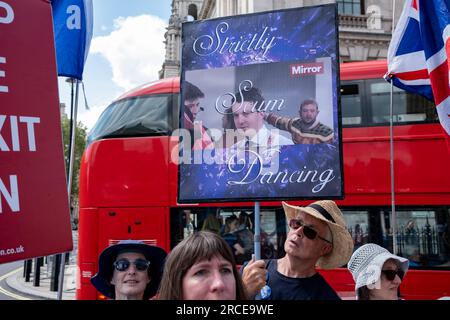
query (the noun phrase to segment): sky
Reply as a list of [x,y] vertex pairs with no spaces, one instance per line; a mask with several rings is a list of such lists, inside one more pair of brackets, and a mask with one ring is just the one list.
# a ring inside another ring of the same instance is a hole
[[[158,79],[158,71],[161,69],[165,54],[164,36],[171,12],[171,0],[93,0],[93,35],[83,74],[83,79],[89,110],[85,109],[83,94],[80,85],[77,120],[81,122],[90,130],[103,110],[116,98],[127,91],[142,84]],[[65,77],[58,77],[60,101],[66,104],[66,114],[70,114],[71,88]]]

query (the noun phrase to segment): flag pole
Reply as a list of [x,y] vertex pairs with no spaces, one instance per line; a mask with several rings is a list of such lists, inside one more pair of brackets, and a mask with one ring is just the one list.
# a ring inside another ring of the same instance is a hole
[[[395,188],[394,179],[394,153],[393,130],[393,81],[391,81],[390,94],[390,174],[391,180],[390,178],[391,190],[391,224],[392,228],[393,248],[393,253],[396,254],[398,253],[397,240],[397,220],[395,206],[395,191],[394,186]],[[395,8],[396,0],[393,1],[392,18],[392,31],[391,38],[394,33],[395,17]]]
[[255,203],[254,209],[255,215],[255,224],[254,228],[255,232],[254,237],[254,250],[255,260],[260,260],[261,258],[261,246],[260,225],[260,204],[257,200]]
[[[260,221],[260,205],[259,201],[256,201],[254,207],[254,212],[255,216],[254,218],[255,222],[254,231],[255,231],[254,236],[254,253],[255,261],[261,259],[261,250]],[[255,296],[255,300],[261,300],[261,294],[259,293]]]
[[[70,126],[71,130],[70,134],[69,153],[68,170],[67,187],[69,204],[69,208],[71,208],[71,189],[73,177],[73,167],[76,135],[77,121],[78,95],[79,97],[79,81],[74,78],[67,79],[72,83],[72,89],[75,82],[75,100],[73,104],[71,104],[71,124]],[[64,281],[65,259],[67,253],[63,253],[61,259],[60,270],[59,274],[58,289],[57,300],[62,300],[63,285]]]

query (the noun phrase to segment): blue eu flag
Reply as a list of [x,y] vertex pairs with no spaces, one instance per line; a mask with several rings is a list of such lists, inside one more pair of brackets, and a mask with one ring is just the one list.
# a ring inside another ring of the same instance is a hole
[[82,80],[84,66],[88,53],[93,30],[93,13],[92,0],[52,0],[53,19],[58,75]]

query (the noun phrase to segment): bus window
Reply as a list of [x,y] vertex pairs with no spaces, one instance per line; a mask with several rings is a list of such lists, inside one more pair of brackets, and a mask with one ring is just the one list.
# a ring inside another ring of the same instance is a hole
[[[402,209],[396,212],[397,220],[397,242],[398,254],[409,259],[411,267],[426,268],[448,268],[450,265],[450,231],[449,227],[450,217],[449,209],[441,208],[443,209],[416,209],[410,210]],[[383,237],[390,246],[386,246],[392,253],[392,235],[390,227],[383,229]],[[383,212],[385,220],[390,218],[390,211]]]
[[[407,93],[401,89],[394,87],[393,90],[393,116],[394,116],[393,120],[395,123],[416,122],[429,122],[437,120],[437,114],[433,103],[418,95]],[[384,123],[389,123],[390,119],[390,95],[391,85],[383,80],[373,80],[367,82],[367,93],[369,96],[369,100],[371,116],[371,123],[379,124]]]
[[[229,242],[230,246],[236,241],[244,249],[244,253],[239,253],[233,250],[237,264],[241,264],[246,261],[251,259],[251,256],[254,252],[254,214],[253,209],[232,207],[214,208],[172,208],[170,221],[171,229],[170,235],[171,239],[170,247],[172,248],[193,232],[203,230],[213,227],[223,237]],[[284,243],[286,236],[286,224],[282,208],[268,208],[260,210],[261,234],[261,259],[267,259],[278,258],[284,256]],[[226,220],[233,216],[232,220],[236,220],[235,225],[231,231],[226,226]]]
[[223,227],[220,234],[226,240],[233,252],[237,264],[240,265],[249,260],[254,252],[254,215],[252,210],[235,208],[222,208],[219,214],[223,222]]
[[341,95],[342,122],[343,125],[360,125],[362,122],[362,106],[360,92],[360,83],[346,83],[341,85],[340,89]]
[[121,100],[110,105],[101,115],[88,137],[88,144],[99,139],[108,138],[146,136],[154,136],[167,135],[171,130],[169,118],[169,108],[171,95],[163,94],[156,95],[137,97]]
[[[390,84],[383,80],[377,80],[368,82],[367,91],[369,97],[371,109],[371,119],[370,123],[390,123]],[[399,110],[405,110],[405,96],[404,91],[394,86],[393,94],[394,114],[394,122],[398,121],[397,120],[397,115],[399,114]],[[405,113],[401,111],[400,113]]]
[[359,211],[343,210],[345,218],[347,224],[347,228],[354,241],[354,250],[355,250],[362,245],[372,241],[369,240],[369,215],[368,211]]
[[[270,259],[278,257],[280,232],[278,228],[276,211],[272,209],[260,210],[261,244],[261,259]],[[236,261],[239,265],[251,258],[251,256],[254,252],[254,240],[246,230],[244,225],[240,225],[238,230],[235,231],[238,243],[244,248],[245,252],[244,254],[235,254]],[[250,223],[251,227],[250,231],[253,237],[254,233],[254,215],[253,210],[247,210],[245,211],[237,209],[225,208],[220,213],[223,219],[225,225],[226,218],[232,215],[237,216],[241,223],[243,219],[240,219],[243,215],[247,215],[250,219]],[[226,238],[225,234],[229,231],[225,229],[222,234]]]
[[211,210],[207,208],[172,208],[170,214],[170,248],[173,249],[177,244],[190,235],[194,232],[202,229],[202,226],[208,215],[212,214],[216,210]]
[[261,220],[260,218],[261,226],[261,256],[266,259],[270,259],[277,258],[278,245],[277,238],[278,234],[277,233],[277,227],[276,214],[274,210],[261,210]]
[[[270,259],[282,257],[284,254],[284,244],[287,226],[284,218],[284,214],[281,208],[278,209],[274,208],[260,210],[261,246],[261,259]],[[253,209],[224,208],[220,211],[220,215],[223,219],[223,223],[225,224],[226,217],[233,215],[237,216],[241,224],[238,231],[236,233],[240,245],[245,248],[245,254],[235,256],[237,263],[240,264],[249,259],[254,252],[254,240],[246,230],[244,225],[242,225],[243,219],[240,218],[245,214],[250,220],[250,224],[251,228],[248,228],[253,236],[255,231],[254,226],[254,214]]]
[[184,210],[182,211],[184,224],[183,225],[183,239],[186,238],[192,234],[193,234],[194,230],[194,229],[198,229],[197,218],[197,214],[193,213],[188,209],[189,210]]

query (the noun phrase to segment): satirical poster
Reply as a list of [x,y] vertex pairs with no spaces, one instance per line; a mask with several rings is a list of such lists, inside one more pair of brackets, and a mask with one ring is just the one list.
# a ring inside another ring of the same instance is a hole
[[183,23],[180,128],[177,133],[180,137],[178,202],[187,202],[295,199],[329,198],[343,198],[341,135],[337,86],[339,73],[338,64],[336,5],[331,5],[316,6]]
[[47,1],[29,1],[9,0],[0,2],[0,198],[0,264],[58,253],[71,251],[73,247],[61,130],[61,119],[58,102],[58,91],[51,4]]

